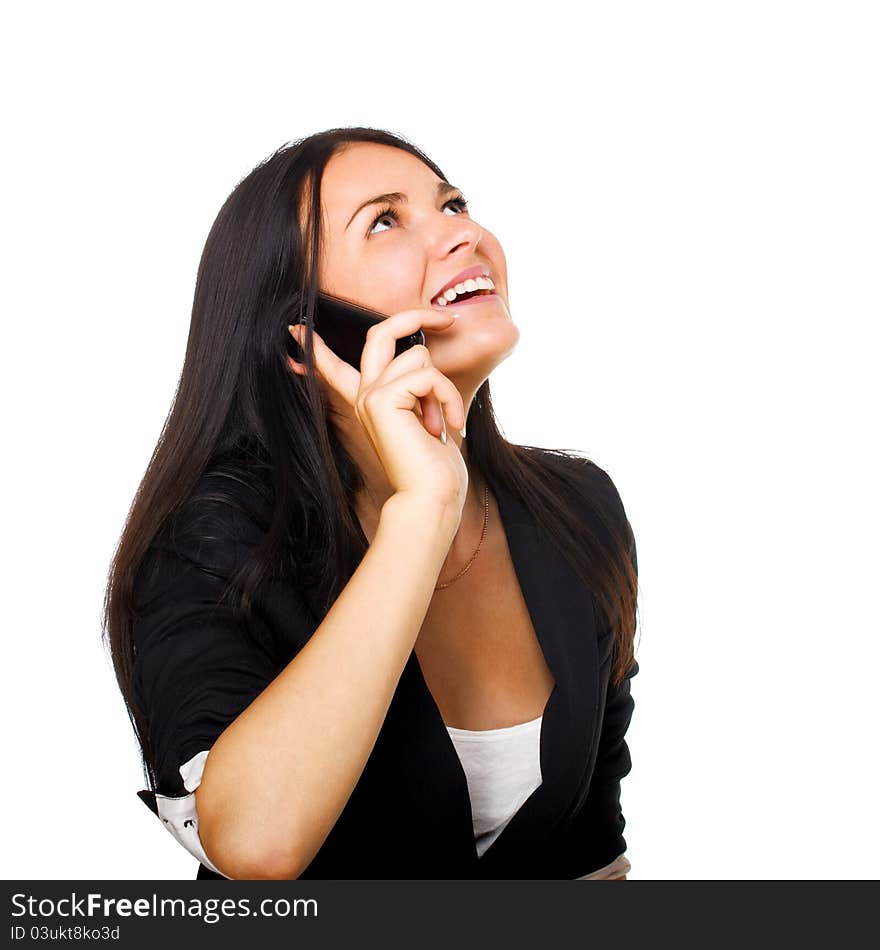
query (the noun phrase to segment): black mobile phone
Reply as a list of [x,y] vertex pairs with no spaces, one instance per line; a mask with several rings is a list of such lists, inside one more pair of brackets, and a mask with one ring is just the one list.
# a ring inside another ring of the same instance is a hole
[[[369,328],[387,318],[386,314],[329,294],[318,293],[315,317],[315,329],[325,343],[342,359],[359,370],[363,350]],[[420,329],[413,333],[396,341],[395,357],[417,344],[425,345],[424,332]],[[288,332],[288,353],[299,362],[303,362],[304,355],[299,345]]]

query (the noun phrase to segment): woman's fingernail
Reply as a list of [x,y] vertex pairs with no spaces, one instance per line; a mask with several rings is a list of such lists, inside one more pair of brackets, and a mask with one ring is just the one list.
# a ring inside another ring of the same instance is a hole
[[441,410],[442,430],[440,438],[443,445],[447,444],[447,430],[445,420],[445,415],[441,405]]
[[460,434],[462,438],[466,438],[466,424],[464,425],[460,431]]

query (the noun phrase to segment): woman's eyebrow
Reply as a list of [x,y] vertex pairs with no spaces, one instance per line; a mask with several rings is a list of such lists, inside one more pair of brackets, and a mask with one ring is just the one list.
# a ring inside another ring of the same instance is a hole
[[[365,201],[355,210],[346,226],[346,231],[356,216],[365,208],[373,204],[386,203],[404,203],[408,201],[407,194],[400,192],[393,192],[375,196]],[[446,181],[439,181],[437,184],[436,193],[438,197],[460,189]]]

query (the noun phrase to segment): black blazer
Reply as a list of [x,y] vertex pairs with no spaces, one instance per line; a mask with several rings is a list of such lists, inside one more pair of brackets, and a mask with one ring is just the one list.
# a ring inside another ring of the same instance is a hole
[[[466,775],[412,650],[366,766],[335,826],[301,877],[305,879],[575,879],[605,866],[626,850],[619,784],[632,767],[625,736],[634,709],[629,680],[639,671],[636,662],[619,688],[609,687],[612,640],[591,594],[517,497],[502,486],[494,486],[511,556],[540,645],[556,682],[545,709],[540,738],[541,783],[481,857],[476,852]],[[265,656],[244,642],[232,614],[215,608],[222,581],[239,562],[243,537],[256,529],[238,516],[205,506],[194,509],[201,533],[209,521],[216,529],[217,544],[189,544],[186,530],[177,533],[174,546],[157,549],[158,572],[151,581],[138,580],[142,612],[136,624],[135,690],[152,723],[160,764],[156,791],[173,805],[187,796],[178,767],[205,749],[295,655],[321,621],[307,593],[279,584],[268,591],[259,606],[275,656]],[[618,492],[607,474],[592,463],[583,464],[583,491],[601,499],[622,527],[631,531]],[[155,791],[142,790],[137,794],[158,815]],[[197,877],[222,879],[200,862]]]

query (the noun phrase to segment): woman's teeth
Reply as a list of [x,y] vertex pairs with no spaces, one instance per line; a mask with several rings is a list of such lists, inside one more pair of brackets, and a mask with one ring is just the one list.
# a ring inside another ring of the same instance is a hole
[[440,306],[445,306],[450,302],[454,301],[458,296],[480,290],[484,290],[495,291],[495,285],[491,278],[487,277],[478,277],[466,280],[447,290],[434,299],[433,303]]

